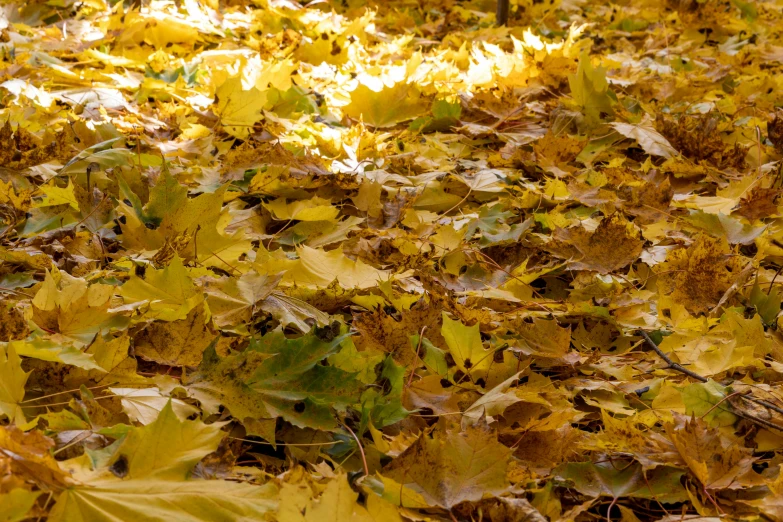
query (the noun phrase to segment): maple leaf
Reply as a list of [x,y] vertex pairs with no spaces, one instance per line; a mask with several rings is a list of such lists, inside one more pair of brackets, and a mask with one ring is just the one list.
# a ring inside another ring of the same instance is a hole
[[243,88],[242,81],[239,77],[233,77],[223,82],[216,91],[216,112],[220,117],[226,131],[237,138],[244,138],[249,135],[254,124],[262,119],[262,112],[267,104],[267,93],[254,87],[247,89]]
[[40,187],[39,189],[45,196],[41,201],[34,203],[33,208],[38,208],[62,205],[68,205],[75,210],[79,211],[79,205],[74,192],[74,186],[71,179],[66,188],[60,188],[55,185],[48,185]]
[[600,122],[602,115],[610,115],[615,114],[612,107],[613,99],[613,94],[609,88],[606,78],[606,71],[603,67],[594,68],[588,55],[584,52],[580,57],[576,74],[570,75],[568,79],[574,101],[583,111],[588,121],[594,124]]
[[673,443],[661,434],[656,432],[648,433],[636,426],[636,419],[632,417],[615,417],[602,410],[602,418],[604,429],[600,435],[594,441],[597,447],[603,449],[608,449],[632,454],[645,470],[654,468],[660,465],[677,461],[679,457]]
[[451,320],[444,311],[441,333],[458,368],[467,374],[484,376],[492,363],[492,352],[484,349],[479,330],[478,324],[471,327],[467,327],[457,320]]
[[[390,356],[384,360],[379,377],[381,382],[385,383],[385,389],[380,391],[372,387],[362,394],[362,416],[360,429],[363,433],[365,427],[382,428],[396,423],[403,419],[411,412],[405,409],[402,404],[403,398],[405,368],[396,364]],[[334,360],[335,355],[329,360]]]
[[709,425],[718,427],[723,426],[732,426],[737,420],[737,416],[733,413],[730,404],[725,404],[727,396],[732,393],[728,388],[711,380],[704,383],[694,383],[680,389],[686,410],[686,414],[695,415],[705,420]]
[[8,76],[0,84],[0,412],[7,427],[0,427],[0,520],[390,520],[437,518],[503,520],[645,519],[660,509],[745,519],[781,517],[781,385],[780,287],[783,121],[774,71],[783,56],[779,14],[771,3],[680,0],[666,12],[615,1],[497,2],[509,10],[507,25],[497,28],[488,2],[425,0],[411,9],[398,3],[312,2],[305,7],[288,0],[231,3],[148,0],[111,8],[104,0],[21,3],[0,15],[0,51]]
[[273,500],[275,487],[248,485],[224,481],[184,480],[196,463],[209,453],[215,450],[224,435],[219,424],[206,425],[200,421],[180,421],[170,404],[163,408],[155,422],[144,427],[131,429],[111,453],[103,458],[97,469],[91,470],[91,463],[83,457],[69,463],[72,467],[83,466],[86,476],[82,484],[65,489],[58,497],[49,517],[57,521],[85,521],[103,518],[152,517],[162,519],[182,513],[189,513],[192,520],[209,520],[217,516],[248,517],[263,517],[265,513],[276,510],[277,503]]
[[623,497],[657,498],[662,502],[681,502],[687,498],[687,492],[681,483],[681,477],[685,474],[681,470],[670,467],[659,467],[644,477],[641,465],[633,462],[620,467],[613,466],[611,462],[597,463],[571,463],[560,466],[554,471],[558,476],[574,483],[574,487],[581,493],[594,497],[607,496],[617,499]]
[[701,234],[688,249],[679,249],[669,252],[666,262],[655,266],[660,275],[659,289],[662,293],[681,303],[691,312],[704,312],[716,305],[733,283],[736,276],[740,271],[741,259],[731,256],[725,240],[714,239]]
[[506,469],[511,451],[498,442],[492,430],[486,425],[477,424],[462,431],[448,429],[444,426],[439,426],[431,433],[423,433],[415,443],[383,470],[384,475],[421,494],[431,505],[449,508],[461,502],[478,500],[485,494],[498,494],[507,487]]
[[10,344],[3,352],[0,362],[0,374],[2,382],[0,386],[0,413],[7,417],[10,422],[18,421],[17,423],[24,422],[25,416],[20,404],[23,400],[25,393],[25,387],[29,374],[23,371],[21,365],[21,360],[14,349]]
[[465,410],[463,417],[463,423],[474,423],[479,421],[483,417],[487,417],[497,415],[502,413],[510,406],[522,400],[513,392],[508,391],[513,384],[518,381],[519,373],[517,373],[490,390],[474,403],[469,408]]
[[211,341],[215,334],[211,329],[206,315],[204,306],[200,305],[189,312],[186,318],[174,321],[166,322],[157,321],[145,326],[141,332],[134,337],[134,348],[137,355],[145,359],[170,366],[198,366],[202,358],[202,354]]
[[196,408],[178,399],[171,399],[162,395],[158,388],[122,388],[110,387],[109,391],[119,398],[124,412],[134,421],[144,425],[149,425],[157,419],[161,411],[169,404],[176,414],[181,418],[185,418],[197,412]]
[[63,381],[74,387],[89,382],[97,384],[128,384],[141,381],[142,377],[137,374],[137,361],[129,355],[130,338],[125,334],[114,338],[106,339],[102,336],[98,336],[84,353],[92,357],[92,361],[99,368],[84,368],[79,365],[70,369]]
[[376,269],[359,260],[354,261],[345,256],[341,249],[336,249],[328,252],[303,246],[297,249],[298,259],[294,260],[270,254],[263,260],[263,264],[257,261],[256,268],[259,273],[274,274],[284,272],[281,284],[293,284],[314,287],[325,287],[337,280],[340,285],[347,288],[368,288],[376,285],[379,280],[388,279],[389,271]]
[[48,487],[61,488],[73,483],[68,473],[62,470],[50,452],[54,444],[52,440],[36,430],[25,432],[14,426],[7,427],[3,425],[0,429],[0,456],[0,462],[9,473],[12,485],[16,481],[18,486],[22,486],[24,481],[30,481],[47,485]]
[[87,281],[64,274],[58,274],[61,278],[58,285],[52,273],[48,273],[33,300],[35,314],[34,318],[40,326],[54,330],[80,344],[88,345],[99,331],[107,331],[124,327],[126,323],[125,318],[110,311],[111,301],[115,291],[114,286],[97,283],[90,286]]
[[327,341],[322,341],[315,330],[297,339],[288,339],[278,330],[252,342],[245,351],[222,358],[215,352],[214,343],[207,348],[198,372],[189,376],[187,382],[189,392],[209,411],[217,411],[217,404],[222,404],[241,422],[250,421],[249,431],[273,441],[274,431],[261,433],[254,429],[252,422],[282,417],[297,426],[332,430],[336,425],[332,413],[333,409],[342,410],[357,401],[361,384],[353,379],[353,375],[337,368],[318,364],[322,360],[338,351],[343,336],[337,336]]
[[30,491],[20,488],[16,488],[7,493],[0,493],[0,505],[3,511],[2,522],[19,522],[27,518],[27,516],[41,492],[39,491]]
[[370,86],[360,83],[351,93],[351,103],[342,109],[347,115],[363,121],[367,124],[376,127],[388,127],[404,121],[416,118],[425,112],[426,106],[421,99],[417,88],[405,82],[398,82],[390,85],[382,84]]
[[353,325],[361,335],[356,342],[367,351],[372,350],[379,352],[391,353],[397,362],[407,365],[413,363],[416,356],[415,350],[411,350],[408,343],[411,332],[419,332],[426,327],[428,338],[440,346],[446,346],[438,326],[441,318],[441,313],[435,305],[422,304],[412,309],[400,311],[397,317],[384,312],[383,306],[378,306],[370,313],[357,314],[353,321]]
[[371,516],[367,510],[356,502],[359,494],[352,490],[345,475],[340,475],[329,481],[319,498],[312,498],[310,488],[305,484],[298,487],[290,484],[284,484],[280,491],[282,500],[276,517],[279,522],[338,522],[346,520],[353,520],[361,522],[369,522],[377,519]]
[[150,266],[144,270],[143,277],[138,275],[135,271],[131,274],[130,278],[120,289],[120,295],[124,298],[126,303],[135,305],[148,304],[149,310],[145,316],[166,321],[183,320],[200,303],[204,300],[203,294],[197,292],[192,279],[188,275],[179,256],[175,256],[162,271]]
[[678,153],[664,137],[660,135],[648,119],[638,124],[632,124],[616,122],[609,124],[619,133],[628,138],[636,140],[648,154],[660,156],[666,158],[670,158]]
[[39,360],[70,365],[78,369],[97,372],[103,374],[102,368],[89,350],[83,352],[78,343],[70,344],[64,339],[55,335],[48,339],[37,336],[32,336],[22,341],[12,341],[8,343],[20,355]]
[[642,250],[643,242],[639,236],[638,230],[618,212],[604,218],[595,230],[591,233],[580,227],[565,229],[558,229],[553,236],[556,240],[550,248],[554,253],[560,257],[571,260],[569,267],[580,270],[593,270],[602,274],[606,274],[626,266],[638,258]]
[[222,210],[222,203],[227,186],[222,186],[211,192],[203,193],[194,198],[188,198],[188,190],[175,179],[165,163],[164,168],[149,196],[149,201],[143,207],[140,199],[121,178],[120,184],[126,199],[118,205],[126,220],[121,225],[124,243],[130,247],[146,250],[157,250],[167,260],[177,255],[184,258],[189,258],[197,255],[200,261],[208,266],[225,266],[240,256],[247,250],[250,243],[238,233],[228,236],[218,229]]
[[560,327],[557,321],[534,318],[531,323],[522,321],[516,327],[523,352],[533,354],[543,359],[551,359],[567,361],[573,361],[575,354],[569,353],[569,349],[571,333],[569,327]]
[[280,280],[281,276],[262,275],[254,272],[249,272],[237,278],[226,278],[217,283],[209,282],[205,289],[209,309],[216,324],[220,327],[226,327],[240,325],[250,320],[260,303],[270,295]]
[[667,423],[666,431],[689,469],[705,488],[712,489],[719,489],[742,486],[737,482],[738,477],[749,470],[755,460],[747,452],[724,439],[719,432],[706,426],[705,422],[697,418],[689,419],[680,416],[675,416],[675,423]]

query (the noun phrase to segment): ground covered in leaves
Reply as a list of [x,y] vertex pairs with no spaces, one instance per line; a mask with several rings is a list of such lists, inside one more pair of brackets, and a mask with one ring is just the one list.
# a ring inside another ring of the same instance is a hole
[[0,521],[400,521],[687,520],[700,517],[783,521],[783,336],[779,333],[783,260],[783,173],[782,6],[765,1],[514,0],[509,28],[496,28],[493,0],[295,2],[290,0],[242,2],[65,0],[5,3],[0,19]]

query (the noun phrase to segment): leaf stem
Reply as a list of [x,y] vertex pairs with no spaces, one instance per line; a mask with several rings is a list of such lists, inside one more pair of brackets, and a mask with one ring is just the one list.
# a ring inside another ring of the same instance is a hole
[[357,443],[362,459],[364,470],[365,476],[369,476],[369,469],[364,450],[362,445],[359,439],[352,429],[343,422],[343,427],[345,427],[353,437]]

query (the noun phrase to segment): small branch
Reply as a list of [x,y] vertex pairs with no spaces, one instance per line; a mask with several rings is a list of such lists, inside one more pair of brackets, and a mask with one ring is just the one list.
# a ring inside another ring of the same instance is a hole
[[661,359],[662,359],[668,364],[668,368],[678,371],[702,382],[708,382],[708,379],[694,372],[671,360],[658,346],[649,336],[645,331],[639,330],[640,335],[643,337],[648,347],[655,351]]
[[783,409],[767,401],[762,399],[758,399],[752,396],[742,395],[741,397],[746,400],[753,402],[776,412],[783,415]]
[[[671,360],[658,346],[649,336],[644,330],[638,330],[639,334],[643,337],[648,347],[655,351],[657,355],[667,363],[669,369],[673,369],[689,376],[701,382],[708,382],[708,379],[695,372],[694,372]],[[736,407],[730,411],[740,417],[752,422],[756,423],[768,429],[772,429],[783,432],[783,426],[774,423],[751,414]],[[746,400],[760,405],[777,412],[783,414],[783,409],[776,406],[767,401],[746,395],[739,395],[739,397]],[[731,395],[725,398],[730,399]]]
[[769,421],[760,418],[735,408],[731,412],[739,417],[743,418],[751,422],[756,423],[768,429],[773,429],[778,431],[783,432],[783,426],[778,425]]

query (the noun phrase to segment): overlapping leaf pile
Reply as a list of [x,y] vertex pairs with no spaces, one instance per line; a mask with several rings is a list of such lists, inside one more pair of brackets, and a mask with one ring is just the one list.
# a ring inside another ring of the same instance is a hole
[[782,178],[783,116],[781,10],[774,2],[515,0],[510,28],[495,28],[492,1],[296,2],[289,0],[242,2],[65,0],[4,4],[0,26],[0,520],[98,521],[153,520],[399,521],[404,520],[686,520],[695,516],[783,520],[783,337],[779,334],[783,261]]

